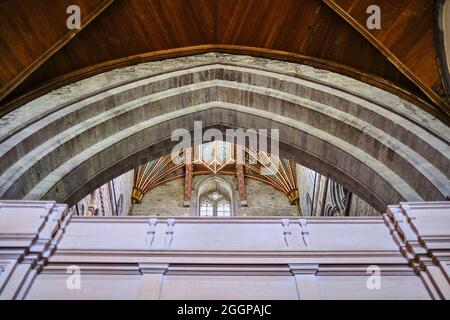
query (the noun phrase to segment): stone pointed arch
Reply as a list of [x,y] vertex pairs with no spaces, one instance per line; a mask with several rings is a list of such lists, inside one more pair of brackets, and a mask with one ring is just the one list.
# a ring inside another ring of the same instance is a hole
[[216,182],[217,181],[220,185],[221,192],[220,193],[224,194],[226,198],[229,202],[231,211],[231,216],[236,215],[238,210],[237,206],[235,190],[237,188],[228,181],[218,176],[212,175],[205,177],[198,182],[195,188],[195,196],[196,200],[195,205],[195,213],[198,214],[200,209],[201,201],[201,196],[204,194],[205,190],[203,190],[208,183],[212,181]]
[[230,128],[276,128],[280,130],[280,156],[300,163],[333,179],[358,195],[382,213],[387,205],[403,201],[444,200],[449,194],[450,131],[448,127],[417,107],[393,95],[360,82],[329,72],[291,63],[248,57],[224,56],[225,63],[217,63],[216,56],[204,55],[195,59],[181,58],[144,64],[87,79],[35,100],[1,119],[4,125],[0,130],[0,198],[50,199],[73,204],[94,188],[122,173],[157,157],[169,153],[174,145],[170,140],[171,132],[179,128],[193,129],[193,121],[202,121],[205,127]]

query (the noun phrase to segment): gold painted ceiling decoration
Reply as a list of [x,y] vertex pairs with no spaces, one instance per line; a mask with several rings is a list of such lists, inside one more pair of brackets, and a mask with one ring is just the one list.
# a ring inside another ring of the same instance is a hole
[[132,197],[133,203],[140,202],[144,194],[156,187],[173,180],[184,177],[184,173],[182,169],[185,164],[175,164],[172,160],[172,155],[166,155],[143,165],[134,170],[134,183]]
[[[299,198],[297,185],[296,164],[290,160],[282,159],[264,152],[260,152],[259,155],[253,150],[246,148],[246,152],[250,158],[257,158],[258,162],[254,164],[250,161],[246,162],[245,167],[249,173],[244,176],[264,182],[285,193],[291,204],[298,204]],[[266,168],[265,172],[269,171],[274,174],[261,174],[261,167]]]
[[[282,192],[287,196],[291,204],[298,204],[298,194],[296,178],[296,165],[294,162],[276,157],[263,152],[258,153],[248,148],[245,148],[245,166],[244,177],[262,182],[269,185]],[[134,185],[132,197],[133,203],[140,203],[144,195],[151,190],[168,182],[185,177],[185,163],[175,164],[172,160],[172,155],[167,155],[140,166],[134,172]],[[236,150],[236,146],[227,142],[217,141],[194,147],[193,158],[193,175],[209,175],[211,174],[236,175],[236,163],[235,158]],[[266,174],[269,172],[273,174]]]

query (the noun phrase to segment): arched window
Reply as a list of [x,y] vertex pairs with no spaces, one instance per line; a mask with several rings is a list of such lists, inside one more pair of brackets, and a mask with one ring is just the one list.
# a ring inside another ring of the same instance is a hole
[[227,201],[223,201],[219,203],[217,207],[217,216],[222,217],[227,217],[231,216],[231,212],[230,203],[226,202]]
[[207,178],[196,187],[197,191],[197,214],[204,217],[207,216],[230,217],[234,215],[233,198],[233,187],[225,180],[219,177],[210,177],[212,178]]
[[200,216],[213,216],[214,212],[214,208],[213,204],[209,201],[208,200],[204,200],[201,204],[200,209]]

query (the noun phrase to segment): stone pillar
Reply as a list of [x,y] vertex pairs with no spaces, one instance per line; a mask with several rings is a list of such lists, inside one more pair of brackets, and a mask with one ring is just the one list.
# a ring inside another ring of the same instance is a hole
[[95,198],[96,190],[94,190],[91,194],[90,196],[88,210],[87,215],[90,216],[94,216],[95,214]]
[[320,299],[319,290],[317,284],[316,275],[318,271],[319,266],[316,264],[291,264],[289,266],[295,278],[297,287],[298,295],[300,300],[316,300]]
[[162,264],[144,263],[139,265],[140,270],[142,274],[142,278],[139,290],[139,294],[138,298],[141,300],[159,300],[161,293],[162,279],[168,267],[168,264]]
[[449,287],[450,276],[450,202],[430,202],[428,203],[402,203],[398,206],[389,206],[387,213],[384,217],[394,239],[403,254],[415,271],[422,279],[430,294],[435,299],[450,299],[450,285]]
[[184,194],[184,207],[190,207],[191,205],[192,193],[193,173],[193,167],[192,163],[189,163],[185,165],[185,173]]
[[245,186],[244,171],[244,167],[243,163],[240,163],[239,159],[245,159],[242,147],[238,146],[236,146],[236,159],[238,160],[236,163],[236,174],[238,187],[240,202],[241,206],[247,206],[246,190]]

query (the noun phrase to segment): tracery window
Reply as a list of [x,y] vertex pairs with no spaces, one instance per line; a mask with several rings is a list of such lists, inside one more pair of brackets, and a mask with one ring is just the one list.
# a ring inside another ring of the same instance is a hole
[[217,206],[217,216],[222,217],[227,217],[231,216],[231,212],[230,203],[229,203],[225,201],[221,201]]
[[201,204],[200,209],[200,216],[213,216],[214,214],[214,208],[213,204],[209,201],[208,200],[204,200]]

